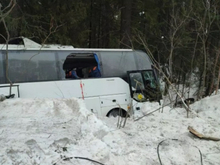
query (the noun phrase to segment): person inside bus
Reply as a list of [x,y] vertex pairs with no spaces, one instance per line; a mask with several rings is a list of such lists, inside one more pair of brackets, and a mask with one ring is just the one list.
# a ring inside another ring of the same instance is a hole
[[97,66],[92,67],[89,71],[89,73],[88,77],[101,77],[101,75],[100,71]]
[[74,69],[66,72],[66,78],[79,79],[80,78],[77,74],[76,69],[75,67]]

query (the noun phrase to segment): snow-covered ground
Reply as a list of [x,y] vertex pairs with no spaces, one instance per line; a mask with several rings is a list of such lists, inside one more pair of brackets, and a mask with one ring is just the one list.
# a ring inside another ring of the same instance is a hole
[[[220,164],[220,141],[203,140],[196,137],[188,132],[188,126],[191,126],[202,134],[214,137],[220,138],[220,110],[219,105],[220,95],[216,95],[204,99],[190,106],[195,114],[190,114],[190,118],[186,118],[186,111],[182,108],[171,109],[170,107],[164,107],[163,112],[157,111],[150,115],[144,117],[139,120],[133,121],[143,115],[159,108],[158,103],[146,103],[144,112],[137,111],[134,115],[127,120],[125,128],[117,128],[118,118],[98,118],[86,109],[82,100],[74,99],[11,99],[0,102],[0,165],[92,165],[101,163],[107,165],[159,165],[161,160],[162,165],[181,165],[185,164],[190,165],[200,164],[209,165],[216,165]],[[97,163],[74,157],[79,157],[88,158],[97,161]]]

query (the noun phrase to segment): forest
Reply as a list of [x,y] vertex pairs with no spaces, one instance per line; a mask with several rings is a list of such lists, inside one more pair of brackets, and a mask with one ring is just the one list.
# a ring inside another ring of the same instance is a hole
[[[220,76],[220,59],[219,55],[220,51],[220,1],[216,0],[190,0],[186,1],[180,0],[115,0],[67,0],[63,1],[59,0],[0,0],[0,43],[7,43],[11,40],[19,36],[23,36],[43,44],[55,44],[72,45],[79,48],[125,48],[142,50],[148,53],[159,69],[163,65],[169,72],[165,73],[170,82],[181,83],[188,87],[197,84],[198,88],[197,96],[200,97],[209,95],[218,89]],[[192,82],[192,77],[198,78]]]

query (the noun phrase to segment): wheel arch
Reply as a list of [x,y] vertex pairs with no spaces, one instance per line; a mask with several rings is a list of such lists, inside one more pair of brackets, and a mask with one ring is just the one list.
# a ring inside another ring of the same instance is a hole
[[[110,113],[114,111],[118,111],[121,110],[122,112],[122,117],[126,117],[127,113],[127,111],[122,108],[113,108],[107,113],[106,117],[109,117]],[[129,115],[128,116],[129,118]]]

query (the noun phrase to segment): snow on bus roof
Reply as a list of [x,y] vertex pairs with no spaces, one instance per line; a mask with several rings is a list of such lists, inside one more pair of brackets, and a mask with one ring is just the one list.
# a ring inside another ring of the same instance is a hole
[[[19,37],[15,39],[10,41],[8,45],[8,50],[63,50],[61,49],[68,50],[73,50],[74,48],[74,47],[70,45],[66,45],[50,44],[44,44],[42,45],[33,41],[30,39],[23,37]],[[6,44],[0,44],[0,50],[6,50]]]
[[[85,51],[132,51],[132,49],[117,49],[109,48],[111,49],[95,48],[74,48],[73,46],[69,45],[50,44],[44,44],[42,45],[33,41],[33,40],[23,37],[18,37],[15,42],[12,41],[11,43],[8,44],[8,50],[68,50]],[[6,50],[6,44],[0,44],[0,50]],[[19,44],[15,44],[13,43],[17,43]]]

